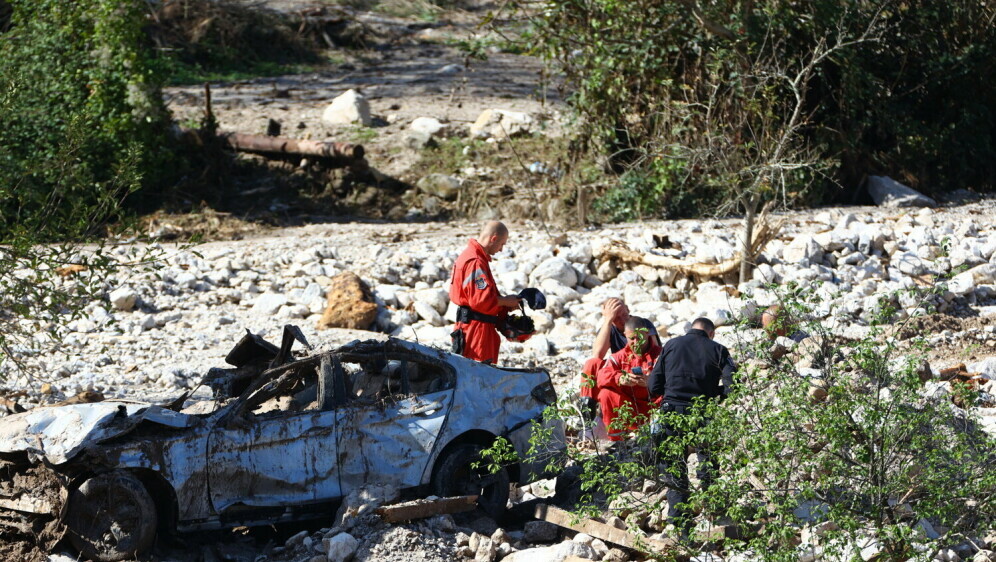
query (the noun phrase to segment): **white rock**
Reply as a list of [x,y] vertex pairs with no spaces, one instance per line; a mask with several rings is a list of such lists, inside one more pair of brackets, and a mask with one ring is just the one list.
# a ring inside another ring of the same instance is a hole
[[502,139],[515,136],[527,134],[531,131],[534,124],[533,118],[528,113],[496,109],[487,109],[481,113],[477,119],[470,127],[470,137],[484,139],[489,138]]
[[121,287],[110,293],[109,299],[114,308],[121,311],[129,311],[133,309],[136,303],[138,296],[137,292],[132,287]]
[[252,313],[262,315],[274,315],[283,305],[287,304],[287,299],[283,294],[271,293],[263,293],[255,300],[251,310]]
[[322,115],[322,122],[328,126],[345,125],[357,122],[364,126],[369,127],[372,123],[369,103],[363,94],[356,90],[351,89],[335,98],[332,102],[324,111]]
[[813,263],[817,263],[821,261],[823,256],[823,249],[812,235],[804,234],[798,236],[787,246],[783,252],[783,258],[787,263],[807,266]]
[[667,333],[671,335],[676,337],[684,335],[691,327],[691,323],[687,321],[682,321],[673,325],[668,328]]
[[359,547],[359,541],[348,533],[343,532],[327,539],[322,539],[327,553],[327,558],[329,562],[345,562],[353,556]]
[[417,188],[423,192],[440,198],[446,200],[454,200],[459,193],[463,183],[461,179],[457,177],[445,174],[437,173],[433,173],[422,178],[416,183]]
[[524,349],[529,350],[539,357],[546,357],[551,355],[552,345],[548,338],[542,335],[534,335],[524,343]]
[[906,275],[917,276],[924,274],[927,270],[926,266],[923,261],[914,253],[906,252],[893,257],[892,265],[898,265],[898,269]]
[[974,291],[976,286],[972,273],[967,271],[953,277],[947,284],[947,289],[957,295],[965,295]]
[[409,128],[413,131],[430,135],[434,135],[443,130],[446,126],[436,119],[427,117],[418,117],[412,121]]
[[968,365],[968,372],[976,372],[981,374],[991,380],[996,379],[996,357],[989,357],[978,362],[974,363]]
[[561,257],[552,257],[539,264],[532,272],[529,277],[531,285],[539,285],[542,280],[547,279],[552,279],[567,287],[574,288],[577,284],[577,273],[568,261]]
[[561,562],[572,556],[589,560],[595,560],[597,555],[594,549],[588,544],[571,541],[565,541],[556,545],[544,547],[531,548],[515,552],[504,558],[502,562]]
[[448,291],[439,288],[416,291],[414,295],[416,302],[423,302],[428,304],[441,315],[446,313],[449,302]]
[[433,326],[442,326],[447,324],[435,307],[424,301],[416,301],[413,305],[414,310],[419,317],[429,322]]

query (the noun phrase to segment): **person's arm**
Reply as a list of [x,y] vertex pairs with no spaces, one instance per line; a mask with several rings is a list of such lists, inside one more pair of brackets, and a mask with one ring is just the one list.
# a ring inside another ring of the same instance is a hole
[[723,394],[726,395],[731,392],[734,384],[733,376],[737,368],[727,348],[724,346],[721,351],[720,357],[721,379],[723,383]]
[[602,323],[596,336],[592,351],[592,357],[601,358],[609,351],[610,346],[611,318],[605,318]]
[[497,298],[497,302],[498,306],[506,308],[514,309],[519,307],[519,303],[521,298],[516,295],[507,295],[505,296],[501,296]]
[[601,358],[610,350],[612,324],[624,305],[616,299],[611,299],[603,305],[602,314],[602,323],[596,336],[592,351],[592,357]]
[[619,378],[622,373],[619,361],[615,353],[607,359],[602,367],[597,374],[597,382],[598,388],[618,388],[620,385]]
[[665,365],[665,357],[667,350],[666,345],[657,359],[655,364],[648,378],[647,383],[648,390],[651,397],[664,397],[666,376],[664,365]]

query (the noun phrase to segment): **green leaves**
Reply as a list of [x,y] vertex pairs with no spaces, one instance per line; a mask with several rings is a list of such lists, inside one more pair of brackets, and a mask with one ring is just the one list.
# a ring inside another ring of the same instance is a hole
[[90,0],[68,3],[51,0],[13,1],[13,29],[0,37],[0,119],[5,124],[0,130],[0,185],[17,186],[0,203],[0,241],[9,240],[17,228],[28,228],[40,238],[69,239],[93,235],[102,223],[117,212],[123,198],[137,189],[143,179],[152,182],[164,174],[169,155],[166,149],[169,118],[163,106],[156,78],[157,68],[146,46],[143,32],[144,2],[132,1]]

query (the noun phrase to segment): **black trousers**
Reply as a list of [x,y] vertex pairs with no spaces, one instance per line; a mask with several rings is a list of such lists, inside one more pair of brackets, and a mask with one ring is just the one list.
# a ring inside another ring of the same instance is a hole
[[[701,444],[694,444],[688,447],[682,447],[680,451],[659,454],[659,466],[662,471],[662,479],[667,489],[666,496],[668,503],[668,521],[687,532],[691,525],[691,518],[686,504],[690,494],[690,484],[688,474],[688,456],[691,451],[698,452],[699,458],[696,473],[703,489],[712,485],[718,473],[718,466],[706,447]],[[660,445],[663,439],[683,439],[686,431],[698,429],[685,427],[686,424],[673,424],[665,422],[656,435],[658,439],[654,445]],[[685,415],[691,410],[690,406],[664,403],[661,407],[662,412],[673,412],[679,415]]]

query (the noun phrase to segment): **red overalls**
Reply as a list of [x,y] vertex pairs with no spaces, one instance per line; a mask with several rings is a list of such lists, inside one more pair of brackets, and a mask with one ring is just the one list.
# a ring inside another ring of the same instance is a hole
[[[477,313],[490,316],[502,316],[508,312],[498,305],[499,294],[489,266],[491,258],[476,239],[471,239],[466,248],[457,259],[454,265],[449,294],[451,302],[458,306],[466,306]],[[496,326],[490,323],[473,320],[468,323],[457,322],[455,330],[463,330],[465,341],[462,356],[484,362],[496,363],[499,351],[500,339]]]
[[[633,367],[640,367],[645,375],[649,375],[661,351],[660,346],[650,345],[644,354],[637,356],[628,346],[612,354],[596,375],[598,388],[597,397],[600,404],[603,420],[609,431],[609,439],[616,441],[621,440],[619,434],[623,428],[616,428],[611,425],[616,416],[616,409],[627,403],[635,415],[649,417],[653,406],[646,387],[621,385],[619,379],[623,372],[632,372]],[[639,424],[635,423],[624,429],[632,431],[638,428]]]

